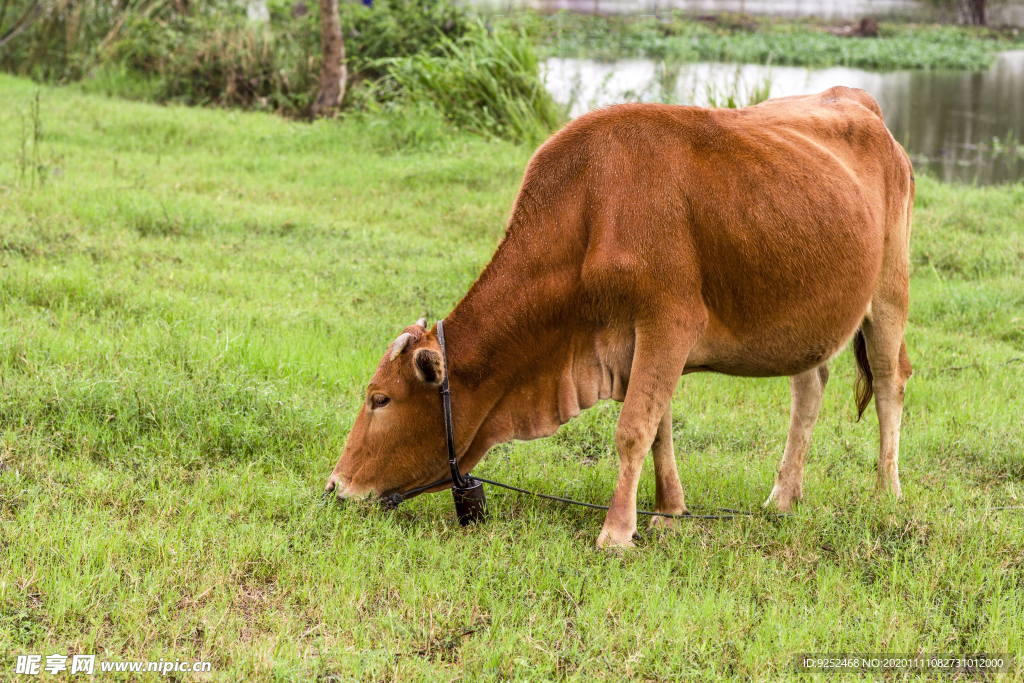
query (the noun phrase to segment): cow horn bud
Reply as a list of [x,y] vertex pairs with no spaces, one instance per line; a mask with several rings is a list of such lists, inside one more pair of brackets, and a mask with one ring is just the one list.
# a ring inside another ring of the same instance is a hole
[[389,360],[393,361],[400,355],[407,345],[412,336],[410,333],[405,332],[398,336],[398,337],[393,344]]
[[426,318],[421,318],[417,320],[415,324],[420,327],[425,328],[426,328]]

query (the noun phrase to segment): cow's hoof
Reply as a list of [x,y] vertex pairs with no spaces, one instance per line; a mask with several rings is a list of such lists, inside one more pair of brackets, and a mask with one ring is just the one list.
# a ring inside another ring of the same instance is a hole
[[631,533],[622,538],[617,537],[607,530],[603,530],[597,541],[597,546],[602,549],[608,550],[630,548],[636,547],[632,540],[633,534]]
[[777,511],[783,513],[788,513],[793,509],[794,503],[798,503],[801,498],[801,493],[784,489],[776,485],[773,489],[770,495],[764,504],[765,509],[770,509],[774,506]]
[[876,483],[876,493],[880,496],[888,494],[893,498],[897,500],[901,499],[902,497],[901,485],[898,479],[891,481],[884,479],[879,479]]
[[[671,531],[676,529],[676,519],[672,517],[653,516],[650,520],[648,528],[652,530]],[[673,511],[667,514],[687,514],[685,509],[678,511]]]

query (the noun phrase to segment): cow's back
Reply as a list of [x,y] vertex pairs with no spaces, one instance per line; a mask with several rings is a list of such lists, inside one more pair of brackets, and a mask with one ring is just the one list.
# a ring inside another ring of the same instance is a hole
[[669,298],[697,296],[707,313],[706,332],[691,352],[687,367],[746,375],[788,375],[816,365],[839,350],[861,321],[881,271],[887,234],[904,229],[912,177],[909,160],[887,131],[876,103],[863,91],[837,87],[818,95],[784,98],[737,110],[645,104],[618,105],[575,119],[537,151],[527,170],[503,246],[492,265],[499,266],[504,257],[515,259],[515,267],[533,275],[545,270],[550,288],[536,299],[560,303],[551,316],[585,316],[598,323],[624,324],[650,313]]

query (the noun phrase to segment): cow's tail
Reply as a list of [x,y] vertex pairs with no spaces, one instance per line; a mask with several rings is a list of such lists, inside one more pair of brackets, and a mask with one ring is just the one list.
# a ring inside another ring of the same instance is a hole
[[855,386],[855,397],[859,422],[873,395],[873,375],[868,360],[865,339],[862,331],[858,329],[853,339],[853,349],[857,367]]

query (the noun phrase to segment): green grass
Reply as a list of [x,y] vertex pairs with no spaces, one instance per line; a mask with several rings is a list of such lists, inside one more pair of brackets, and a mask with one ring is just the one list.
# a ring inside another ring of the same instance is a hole
[[530,13],[500,20],[526,27],[545,56],[597,58],[607,60],[625,57],[684,58],[694,60],[805,66],[818,68],[840,66],[874,69],[984,69],[991,65],[999,50],[1020,49],[1023,44],[1021,35],[973,27],[882,22],[878,38],[843,37],[831,34],[815,20],[800,21],[750,17],[741,15],[721,15],[712,21],[697,21],[684,15],[674,15],[669,21],[646,17],[602,17],[561,12],[550,17]]
[[[96,653],[105,659],[210,659],[215,680],[578,680],[783,680],[795,652],[1012,652],[1024,651],[1024,516],[990,507],[1021,505],[1024,464],[1024,187],[957,188],[919,176],[908,347],[916,370],[908,390],[902,446],[903,503],[873,496],[878,428],[873,413],[854,423],[851,354],[837,358],[809,458],[804,502],[794,518],[684,523],[678,534],[645,534],[632,553],[603,553],[593,547],[603,516],[490,490],[493,520],[477,528],[458,528],[449,495],[424,496],[389,513],[372,504],[320,507],[319,493],[342,448],[364,386],[389,341],[418,315],[449,312],[486,262],[501,236],[530,148],[440,130],[395,153],[388,121],[295,123],[271,115],[133,104],[65,88],[42,90],[40,149],[21,152],[21,121],[35,90],[30,82],[0,75],[0,163],[0,620],[0,678],[13,678],[16,653]],[[689,504],[757,509],[770,490],[784,444],[788,409],[787,382],[706,376],[688,376],[673,401],[678,461]],[[607,502],[615,482],[614,426],[619,406],[600,403],[549,440],[500,446],[480,465],[481,474],[547,492]],[[654,498],[650,463],[640,485],[643,506]]]

